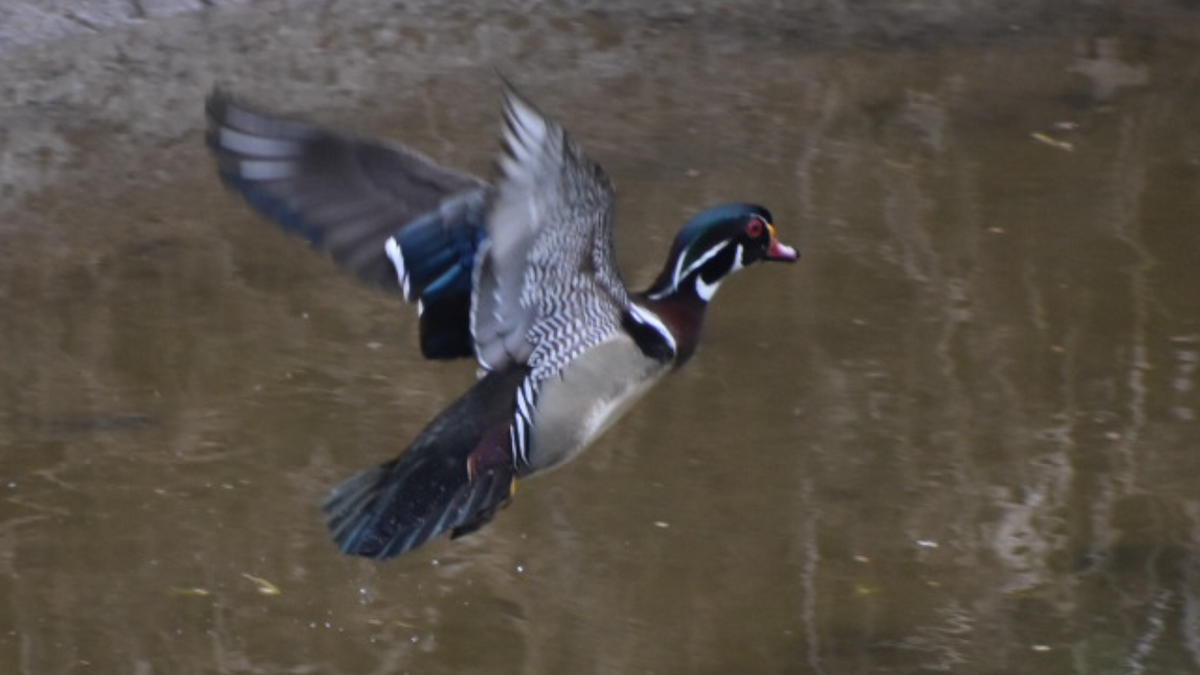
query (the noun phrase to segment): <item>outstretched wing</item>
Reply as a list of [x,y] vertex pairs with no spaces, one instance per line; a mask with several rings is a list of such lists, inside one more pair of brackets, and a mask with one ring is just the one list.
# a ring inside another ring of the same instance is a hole
[[340,267],[364,280],[390,290],[402,289],[405,300],[416,304],[420,315],[420,345],[426,358],[448,359],[475,355],[470,332],[469,315],[474,263],[484,234],[483,223],[491,187],[475,177],[442,166],[407,148],[351,137],[323,128],[254,111],[217,90],[208,98],[208,143],[214,152],[222,178],[252,206],[316,248],[327,251]]
[[207,103],[208,124],[207,140],[215,155],[222,178],[259,211],[317,248],[328,251],[340,267],[371,283],[394,289],[403,283],[385,248],[387,240],[413,220],[436,209],[451,196],[488,189],[480,179],[438,164],[410,149],[347,136],[321,127],[259,112],[236,102],[219,89],[211,94]]
[[613,186],[602,168],[588,158],[563,129],[507,86],[504,92],[504,141],[499,163],[500,175],[486,218],[487,237],[476,265],[471,324],[480,363],[487,369],[499,369],[511,363],[528,363],[536,381],[556,373],[578,353],[610,337],[620,326],[621,316],[631,303],[616,270],[612,244]]

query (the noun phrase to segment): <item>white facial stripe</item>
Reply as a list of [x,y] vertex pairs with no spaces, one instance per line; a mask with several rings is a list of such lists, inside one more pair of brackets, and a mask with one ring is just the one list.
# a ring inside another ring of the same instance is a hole
[[[705,302],[710,302],[723,280],[725,275],[711,283],[706,282],[703,278],[702,274],[697,274],[696,279],[696,292],[698,297]],[[726,274],[727,275],[745,268],[744,259],[745,250],[743,245],[739,243],[735,247],[733,263],[730,269]],[[724,245],[713,250],[714,254],[724,248]],[[697,264],[702,264],[705,260],[701,260]]]
[[661,299],[675,290],[673,286],[667,288],[660,292],[648,295],[648,298],[652,300],[659,300]]
[[[735,248],[732,266],[727,272],[711,284],[705,281],[702,274],[696,274],[695,288],[698,297],[706,303],[711,301],[725,276],[744,268],[743,256],[745,252],[743,244],[738,243]],[[701,265],[714,255],[722,251],[729,242],[727,240],[722,246],[712,249],[709,254],[704,257],[691,267],[695,268]]]
[[[680,269],[685,256],[681,256],[676,268],[670,287],[649,297],[655,301],[677,290],[679,282],[697,270],[712,258],[720,253],[730,244],[732,240],[727,240],[708,250],[702,255],[685,270]],[[720,284],[720,280],[713,284],[708,284],[697,276],[696,288],[697,293],[703,300],[707,302]],[[739,243],[735,252],[735,259],[731,271],[736,271],[744,266],[742,262],[743,248]]]
[[678,284],[678,282],[692,273],[713,257],[721,252],[730,242],[730,240],[726,240],[719,245],[708,250],[683,272],[675,277],[675,283]]
[[744,249],[743,245],[739,243],[736,248],[733,266],[730,271],[730,273],[738,271],[744,268],[744,262],[743,258],[744,254]]

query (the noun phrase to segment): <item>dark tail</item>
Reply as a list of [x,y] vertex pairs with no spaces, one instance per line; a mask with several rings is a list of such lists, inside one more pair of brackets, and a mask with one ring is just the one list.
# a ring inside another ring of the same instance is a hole
[[494,467],[469,478],[465,467],[451,465],[443,461],[402,457],[360,473],[335,488],[323,505],[332,536],[342,553],[384,559],[409,551],[448,531],[455,537],[471,532],[487,523],[511,495],[513,472],[502,467]]
[[358,474],[336,487],[323,504],[331,534],[343,553],[383,559],[408,551],[448,531],[455,537],[467,534],[485,525],[510,498],[515,475],[510,450],[509,431],[515,406],[515,392],[530,371],[520,367],[489,373],[436,418],[398,458]]

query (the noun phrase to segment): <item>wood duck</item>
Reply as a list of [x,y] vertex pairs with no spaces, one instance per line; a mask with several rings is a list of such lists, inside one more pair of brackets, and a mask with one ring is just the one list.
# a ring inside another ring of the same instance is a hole
[[661,273],[646,291],[631,294],[620,280],[612,242],[614,191],[606,172],[587,156],[567,132],[506,84],[503,90],[502,150],[494,184],[438,164],[408,148],[354,137],[314,125],[255,111],[217,90],[207,100],[208,140],[224,182],[262,213],[330,255],[340,267],[417,305],[420,349],[430,359],[476,358],[481,368],[479,381],[433,420],[397,458],[360,473],[337,486],[322,504],[332,536],[342,552],[382,559],[406,552],[448,531],[454,539],[486,525],[514,493],[516,480],[564,463],[582,451],[667,373],[683,365],[695,351],[706,307],[726,275],[760,261],[796,262],[798,252],[778,241],[770,212],[758,205],[737,202],[708,209],[686,223],[675,238]]

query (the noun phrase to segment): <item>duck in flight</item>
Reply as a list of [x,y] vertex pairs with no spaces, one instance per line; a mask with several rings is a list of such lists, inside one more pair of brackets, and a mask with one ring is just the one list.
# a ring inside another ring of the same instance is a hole
[[613,187],[603,168],[590,159],[563,128],[506,84],[503,89],[503,125],[497,177],[493,183],[441,165],[404,146],[379,142],[259,111],[218,90],[207,99],[208,138],[222,181],[261,213],[330,256],[340,268],[417,306],[421,352],[427,359],[475,358],[481,368],[479,381],[431,421],[398,457],[348,478],[322,504],[332,536],[342,552],[381,559],[404,553],[448,531],[455,538],[482,528],[512,498],[517,480],[566,462],[580,453],[666,374],[682,366],[695,352],[706,308],[726,276],[761,261],[795,262],[799,253],[779,241],[769,211],[751,203],[727,203],[699,213],[679,229],[658,278],[643,292],[628,291],[618,274],[613,245]]

